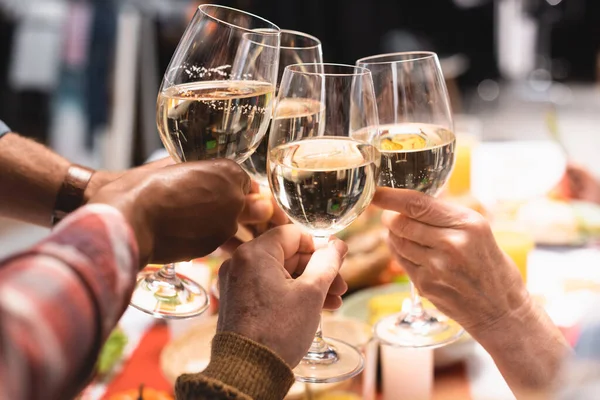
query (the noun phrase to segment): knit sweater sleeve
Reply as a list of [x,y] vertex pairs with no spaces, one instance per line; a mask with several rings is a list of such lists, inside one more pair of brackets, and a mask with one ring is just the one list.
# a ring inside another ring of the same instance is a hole
[[183,375],[178,378],[175,386],[176,398],[180,400],[279,400],[283,399],[294,382],[294,376],[289,366],[278,356],[266,347],[234,333],[225,332],[216,334],[212,343],[211,360],[206,370],[200,373]]

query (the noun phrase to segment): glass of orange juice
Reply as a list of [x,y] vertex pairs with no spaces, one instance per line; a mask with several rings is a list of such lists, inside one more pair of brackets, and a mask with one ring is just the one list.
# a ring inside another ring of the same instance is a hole
[[529,254],[535,247],[535,243],[531,234],[524,229],[517,227],[504,226],[494,230],[494,236],[499,246],[514,262],[522,275],[524,282],[527,282],[527,267]]
[[472,159],[473,150],[481,140],[481,127],[479,122],[476,118],[464,115],[455,115],[455,122],[456,143],[455,152],[455,165],[451,176],[447,185],[447,191],[450,196],[462,196],[471,192],[471,181]]

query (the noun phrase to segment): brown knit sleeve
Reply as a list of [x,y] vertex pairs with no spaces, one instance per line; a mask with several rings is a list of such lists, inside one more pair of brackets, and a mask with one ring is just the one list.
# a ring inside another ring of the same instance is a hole
[[294,376],[288,365],[278,356],[267,348],[242,336],[229,332],[217,333],[213,340],[211,352],[211,360],[206,370],[197,374],[186,374],[179,377],[175,385],[176,399],[181,400],[202,400],[206,399],[221,400],[279,400],[283,399],[294,382]]

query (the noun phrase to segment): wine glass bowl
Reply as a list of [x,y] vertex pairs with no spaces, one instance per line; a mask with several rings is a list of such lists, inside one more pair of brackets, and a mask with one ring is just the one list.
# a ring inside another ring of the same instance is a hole
[[[347,227],[365,210],[373,198],[378,180],[381,157],[374,143],[379,134],[377,113],[371,75],[367,69],[346,65],[313,63],[286,66],[280,85],[269,138],[267,172],[272,193],[278,204],[295,225],[312,235],[317,247],[326,244],[329,237]],[[316,383],[330,383],[349,379],[362,371],[365,362],[359,351],[343,341],[323,337],[320,324],[308,354],[294,370],[298,381]]]
[[[304,63],[323,63],[321,42],[315,37],[301,32],[290,30],[281,30],[280,45],[279,68],[277,82],[280,83],[285,68],[289,65]],[[269,129],[267,131],[256,151],[241,165],[252,178],[252,179],[260,184],[261,188],[268,189],[268,179],[266,166],[267,160]],[[299,115],[307,112],[311,112],[310,108],[315,106],[314,103],[305,104],[289,100],[280,108],[279,112],[280,116],[287,115]]]
[[157,102],[157,123],[162,141],[172,158],[179,162],[226,158],[242,163],[257,147],[265,133],[269,124],[278,68],[280,31],[275,25],[257,16],[226,7],[211,5],[201,5],[182,38],[165,74]]
[[[382,158],[379,185],[394,188],[415,190],[433,196],[438,195],[449,179],[454,165],[455,137],[450,102],[444,78],[437,55],[431,52],[407,52],[371,56],[358,60],[357,65],[369,69],[373,76],[374,88],[377,98],[380,134],[376,142]],[[414,286],[411,281],[411,305],[409,309],[383,319],[376,324],[374,332],[379,341],[388,345],[407,347],[439,347],[457,340],[463,333],[462,327],[434,309],[425,310]]]

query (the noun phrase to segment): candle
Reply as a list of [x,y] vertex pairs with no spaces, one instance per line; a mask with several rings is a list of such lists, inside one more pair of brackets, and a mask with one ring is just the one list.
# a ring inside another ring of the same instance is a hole
[[433,349],[421,349],[394,347],[382,345],[381,349],[383,400],[395,400],[399,399],[422,400],[427,400],[431,398],[432,394],[434,371]]

